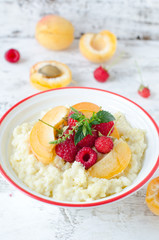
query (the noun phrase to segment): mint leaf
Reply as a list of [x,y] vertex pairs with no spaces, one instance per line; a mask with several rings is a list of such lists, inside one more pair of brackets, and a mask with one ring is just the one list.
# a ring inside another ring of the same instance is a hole
[[81,117],[79,114],[75,113],[74,113],[70,115],[70,119],[71,118],[78,121],[82,118]]
[[85,137],[82,130],[83,128],[82,124],[80,127],[79,125],[77,132],[75,133],[74,142],[76,146],[78,142],[79,142]]
[[99,121],[101,120],[94,120],[92,121],[91,122],[91,126],[94,125],[102,123]]
[[106,123],[112,121],[116,120],[115,119],[114,116],[110,113],[106,111],[102,111],[104,110],[97,112],[96,116],[97,114],[97,118],[101,119],[100,120],[100,123]]
[[92,135],[92,130],[90,125],[87,120],[86,122],[85,120],[85,124],[87,131],[87,136],[88,134]]

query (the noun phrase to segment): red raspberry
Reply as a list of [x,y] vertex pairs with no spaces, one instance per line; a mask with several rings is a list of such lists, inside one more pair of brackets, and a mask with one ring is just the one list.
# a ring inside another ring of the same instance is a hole
[[94,72],[94,78],[99,82],[106,82],[109,77],[109,74],[107,70],[101,66],[97,68]]
[[139,95],[145,98],[148,98],[149,97],[151,93],[150,94],[150,90],[147,86],[146,88],[143,84],[141,84],[138,90]]
[[84,169],[89,169],[90,167],[96,163],[97,159],[97,154],[94,150],[89,147],[84,147],[80,150],[79,150],[77,154],[75,159],[77,162],[81,162],[84,167],[86,168]]
[[95,130],[93,131],[92,132],[93,135],[88,134],[87,136],[83,138],[80,142],[79,141],[77,145],[79,148],[86,147],[93,147],[96,139],[98,136],[98,132]]
[[15,49],[12,49],[8,50],[5,54],[5,58],[8,62],[13,63],[15,63],[19,61],[20,57],[20,53]]
[[56,154],[66,161],[69,162],[73,162],[75,159],[76,153],[77,155],[78,148],[75,146],[73,138],[69,138],[71,139],[66,139],[64,142],[57,144],[55,148],[56,152]]
[[71,111],[68,116],[68,123],[69,127],[71,127],[75,126],[78,121],[74,119],[73,120],[70,116],[75,112]]
[[100,136],[102,137],[98,137],[95,142],[95,147],[98,152],[103,153],[108,153],[112,150],[114,145],[113,141],[110,137]]
[[[111,121],[106,123],[101,123],[93,126],[94,128],[95,129],[101,133],[102,135],[107,136],[109,132],[111,133],[113,132],[114,128],[113,129],[114,123],[115,122]],[[111,130],[111,132],[109,131]]]

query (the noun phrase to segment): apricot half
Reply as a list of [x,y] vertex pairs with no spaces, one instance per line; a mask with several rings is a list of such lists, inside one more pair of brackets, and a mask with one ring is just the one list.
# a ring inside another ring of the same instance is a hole
[[[49,144],[50,141],[54,141],[55,139],[55,129],[54,129],[47,125],[41,122],[37,122],[32,129],[31,133],[30,134],[30,142],[31,150],[38,160],[45,164],[52,162],[55,156],[55,149],[54,151],[55,145],[53,144]],[[68,115],[68,111],[69,111],[66,107],[62,106],[58,106],[47,112],[42,119],[42,120],[48,124],[52,125],[53,127],[57,128],[65,121],[64,118]]]
[[74,38],[74,28],[72,24],[67,20],[59,16],[53,15],[49,15],[44,17],[37,23],[35,36],[38,42],[43,46],[49,49],[54,50],[62,50],[68,48],[72,42]]
[[107,154],[105,154],[103,158],[93,165],[88,171],[89,173],[92,177],[103,178],[109,179],[122,172],[128,165],[130,161],[131,157],[131,151],[128,145],[125,141],[121,140],[119,140],[114,146],[113,150]]
[[94,111],[95,113],[99,111],[100,109],[101,108],[97,105],[93,103],[89,102],[81,102],[79,103],[78,103],[72,106],[72,107],[81,112],[88,118],[90,118],[92,115]]
[[157,178],[152,179],[149,183],[147,188],[146,197],[145,199],[148,207],[155,215],[159,215],[159,177],[155,177]]
[[72,74],[68,66],[62,63],[55,61],[43,61],[33,65],[30,71],[30,81],[31,83],[36,89],[41,90],[46,90],[56,88],[64,87],[68,85],[71,82],[72,78]]
[[79,47],[82,54],[89,60],[96,63],[101,63],[107,60],[113,56],[116,50],[116,42],[117,42],[116,38],[114,34],[106,30],[104,30],[97,34],[91,33],[84,34],[81,38],[79,43]]

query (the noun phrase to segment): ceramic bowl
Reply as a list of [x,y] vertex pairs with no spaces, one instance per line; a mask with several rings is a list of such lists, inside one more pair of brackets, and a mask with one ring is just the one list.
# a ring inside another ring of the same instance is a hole
[[[76,87],[72,87],[68,88],[62,88],[38,93],[22,100],[15,105],[4,114],[0,121],[0,171],[7,180],[17,188],[31,197],[43,202],[55,205],[67,207],[89,207],[112,203],[118,200],[120,200],[130,195],[140,189],[151,177],[158,167],[159,163],[159,129],[157,125],[150,115],[145,110],[135,103],[128,99],[115,93],[100,89]],[[9,161],[10,149],[10,142],[13,130],[16,126],[30,120],[37,119],[40,112],[47,109],[52,108],[58,105],[72,105],[79,102],[84,102],[82,101],[92,102],[113,113],[120,111],[124,114],[133,127],[143,129],[146,131],[146,139],[148,147],[147,147],[143,162],[142,168],[137,177],[130,186],[124,188],[121,192],[99,200],[88,202],[71,202],[57,201],[37,193],[26,186],[16,175],[12,169]]]

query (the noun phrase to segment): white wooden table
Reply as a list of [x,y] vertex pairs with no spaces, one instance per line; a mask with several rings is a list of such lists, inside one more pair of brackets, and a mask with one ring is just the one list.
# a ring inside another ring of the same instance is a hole
[[[146,109],[159,124],[159,40],[159,3],[157,0],[133,1],[120,0],[116,1],[92,0],[65,1],[59,0],[38,1],[20,0],[0,0],[0,117],[10,107],[18,101],[27,96],[37,92],[29,83],[29,71],[31,66],[38,61],[54,59],[66,63],[72,69],[73,77],[77,86],[87,86],[105,89],[116,92],[130,98]],[[145,205],[145,200],[146,186],[135,194],[119,202],[106,206],[84,210],[64,209],[41,203],[24,195],[8,183],[4,178],[0,176],[0,239],[5,240],[39,240],[66,239],[73,240],[82,239],[93,240],[102,239],[115,240],[119,239],[140,240],[150,239],[155,240],[159,239],[159,218],[151,213]],[[122,60],[110,70],[110,78],[106,83],[102,84],[96,82],[93,77],[92,72],[98,65],[89,62],[83,58],[78,49],[78,43],[80,35],[85,32],[97,32],[102,29],[108,29],[114,32],[118,38],[118,48],[116,56],[122,52],[126,53]],[[49,51],[40,46],[34,38],[34,33],[36,22],[43,16],[51,13],[58,14],[70,20],[75,27],[75,40],[72,45],[67,51],[55,52]],[[145,81],[150,87],[152,94],[149,99],[143,99],[137,93],[137,89],[139,85],[139,77],[134,62],[135,58],[141,67]],[[4,52],[10,48],[16,48],[20,51],[21,59],[18,64],[10,64],[4,60]],[[158,175],[159,171],[157,171],[154,176]]]

